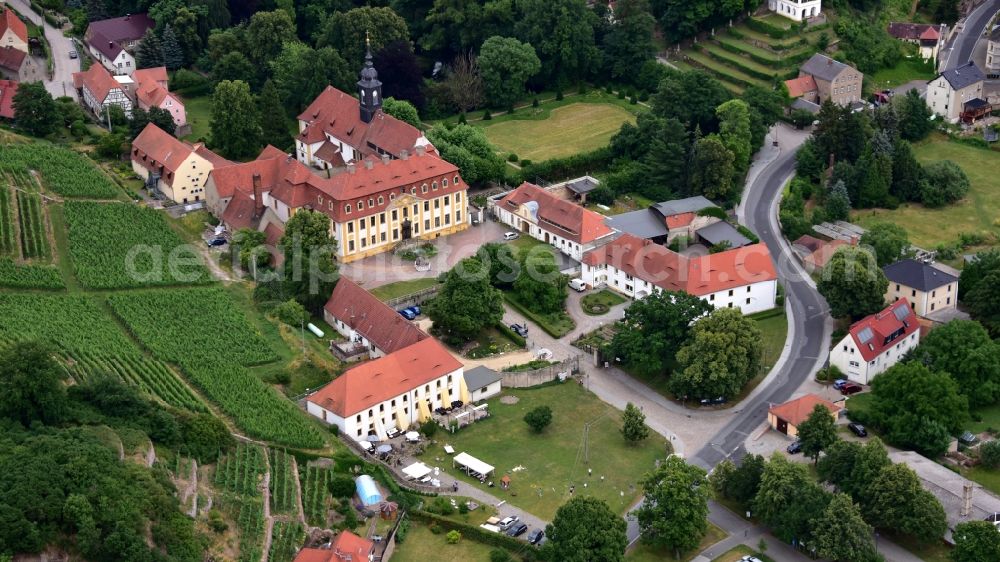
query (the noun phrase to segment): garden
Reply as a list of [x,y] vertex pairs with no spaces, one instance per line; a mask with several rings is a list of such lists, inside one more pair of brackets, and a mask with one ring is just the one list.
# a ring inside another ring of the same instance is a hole
[[516,341],[505,327],[494,327],[481,330],[474,341],[466,344],[463,355],[468,358],[473,359],[479,359],[518,350],[524,348],[523,339],[519,338],[521,342]]
[[598,316],[606,314],[610,311],[610,308],[626,302],[626,298],[608,289],[603,289],[596,292],[592,292],[581,298],[581,307],[586,314]]
[[121,190],[86,157],[66,149],[51,145],[36,143],[29,144],[5,144],[0,152],[0,167],[7,170],[38,171],[44,181],[45,187],[53,192],[67,197],[109,199],[121,196]]
[[438,283],[437,279],[433,277],[422,278],[399,281],[376,287],[370,290],[373,296],[384,302],[415,293],[433,286]]
[[454,543],[449,543],[446,532],[441,531],[436,533],[432,531],[430,526],[411,520],[404,540],[396,546],[392,559],[396,562],[424,562],[430,560],[441,562],[486,562],[490,560],[490,552],[494,548],[467,538],[462,538]]

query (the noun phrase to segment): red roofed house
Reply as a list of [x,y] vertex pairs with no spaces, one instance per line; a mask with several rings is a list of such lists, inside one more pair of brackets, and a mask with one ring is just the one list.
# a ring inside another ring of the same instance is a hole
[[343,530],[336,538],[328,549],[306,548],[300,549],[293,562],[371,562],[374,558],[374,543],[369,540],[362,538],[347,530]]
[[175,125],[179,128],[186,125],[186,114],[185,107],[181,99],[175,94],[169,92],[166,67],[160,67],[136,70],[132,76],[135,83],[134,97],[138,107],[148,111],[152,106],[168,111],[173,118]]
[[126,15],[121,17],[91,22],[87,28],[84,39],[92,56],[106,69],[116,75],[131,75],[136,68],[135,61],[132,53],[147,31],[155,27],[155,23],[144,13]]
[[9,80],[0,80],[0,118],[7,119],[14,119],[13,98],[18,90],[18,82]]
[[0,15],[0,48],[9,47],[27,54],[29,52],[28,39],[28,34],[26,25],[11,9],[4,7],[1,3],[2,12]]
[[404,318],[395,310],[349,279],[341,277],[324,308],[324,319],[351,343],[364,347],[372,359],[392,353],[429,337],[426,333]]
[[39,67],[28,53],[17,49],[13,47],[0,47],[0,78],[15,80],[20,82],[24,82],[40,80],[42,76],[39,71]]
[[[131,152],[132,169],[145,180],[147,186],[160,191],[166,198],[179,203],[197,202],[205,199],[205,186],[210,172],[217,166],[225,166],[231,163],[199,144],[192,145],[181,141],[159,128],[150,122],[133,141]],[[91,68],[102,68],[95,65]]]
[[813,103],[818,103],[819,97],[819,91],[818,86],[812,75],[804,75],[793,79],[787,80],[784,83],[789,93],[789,97],[793,99],[797,98],[801,98]]
[[887,29],[890,35],[900,40],[918,45],[921,57],[925,60],[936,60],[940,47],[944,40],[947,30],[946,26],[942,24],[923,24],[904,22],[890,22]]
[[791,437],[796,437],[798,433],[797,427],[809,417],[816,405],[822,405],[830,411],[835,422],[844,407],[832,403],[814,394],[807,394],[801,397],[770,408],[768,412],[768,423],[774,429]]
[[760,243],[702,256],[684,256],[656,243],[626,233],[609,243],[588,252],[583,256],[581,278],[590,286],[606,286],[633,298],[642,298],[656,291],[683,291],[701,298],[717,308],[725,307],[736,308],[747,314],[774,308],[777,295],[777,274],[767,247]]
[[500,221],[520,232],[552,245],[565,254],[578,261],[582,259],[584,253],[606,242],[615,231],[605,224],[605,216],[558,197],[536,185],[525,182],[496,203],[495,211]]
[[793,249],[798,253],[809,272],[818,271],[824,268],[838,248],[845,245],[856,244],[856,240],[852,243],[842,240],[836,239],[827,241],[808,235],[804,235],[793,242]]
[[886,308],[855,323],[851,326],[848,334],[830,351],[830,364],[838,367],[851,380],[861,384],[869,384],[871,379],[894,365],[909,351],[919,345],[920,325],[917,318],[906,297],[894,302]]
[[118,105],[130,117],[133,104],[127,92],[127,88],[120,83],[103,67],[99,65],[93,65],[86,71],[73,74],[74,86],[78,91],[85,105],[98,117],[104,117],[105,109],[112,105]]

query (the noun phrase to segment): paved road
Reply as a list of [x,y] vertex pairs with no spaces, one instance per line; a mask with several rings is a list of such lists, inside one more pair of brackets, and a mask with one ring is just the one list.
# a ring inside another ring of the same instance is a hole
[[942,69],[950,69],[965,64],[971,60],[977,42],[982,36],[988,22],[1000,9],[1000,0],[987,0],[966,18],[964,28],[956,35],[946,56],[946,62]]
[[72,40],[68,37],[64,36],[62,31],[51,26],[39,15],[31,11],[28,0],[8,0],[8,4],[36,24],[43,25],[45,36],[50,46],[54,63],[54,72],[53,79],[44,81],[46,88],[54,97],[67,96],[78,99],[72,83],[72,73],[80,71],[79,59],[69,59],[69,52],[76,48]]

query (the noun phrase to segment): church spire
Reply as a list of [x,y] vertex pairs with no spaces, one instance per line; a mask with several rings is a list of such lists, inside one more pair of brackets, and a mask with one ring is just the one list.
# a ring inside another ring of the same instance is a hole
[[364,66],[360,73],[360,79],[357,83],[359,88],[360,110],[361,119],[366,123],[370,123],[376,113],[381,107],[381,83],[378,79],[378,74],[373,65],[371,52],[370,37],[366,30],[366,53]]

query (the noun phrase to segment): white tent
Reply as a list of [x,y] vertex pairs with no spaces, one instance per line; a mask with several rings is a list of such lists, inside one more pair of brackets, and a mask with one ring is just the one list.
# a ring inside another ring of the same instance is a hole
[[453,463],[465,468],[466,472],[474,472],[481,475],[486,476],[490,474],[494,471],[494,467],[464,452],[457,454],[453,459]]
[[416,462],[402,469],[404,474],[411,479],[416,480],[424,477],[431,473],[432,469],[422,462]]

